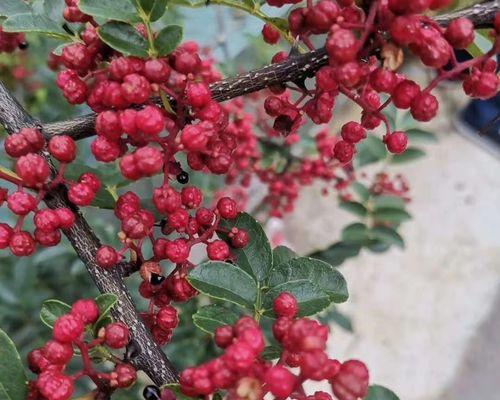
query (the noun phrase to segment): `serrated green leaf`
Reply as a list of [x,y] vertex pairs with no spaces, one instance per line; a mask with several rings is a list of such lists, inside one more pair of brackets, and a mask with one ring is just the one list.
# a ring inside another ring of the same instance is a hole
[[334,243],[334,244],[323,250],[316,251],[310,254],[309,253],[309,257],[315,258],[326,262],[331,265],[336,267],[340,265],[348,258],[354,257],[358,255],[361,248],[361,244],[357,243],[345,242],[340,242]]
[[273,268],[276,268],[277,266],[290,260],[297,257],[297,254],[292,250],[285,246],[276,246],[278,247],[274,248],[272,253],[273,259]]
[[291,293],[297,299],[300,316],[308,316],[313,315],[323,310],[329,306],[332,300],[328,293],[325,292],[318,287],[307,280],[298,280],[296,281],[290,281],[274,287],[269,290],[264,296],[263,305],[264,314],[270,317],[274,317],[273,307],[273,303],[276,297],[283,292]]
[[108,22],[98,28],[99,37],[107,44],[114,49],[125,55],[140,57],[148,57],[148,44],[145,38],[139,34],[134,27],[124,22],[112,21],[113,22]]
[[192,286],[202,293],[214,298],[228,301],[249,309],[253,309],[257,294],[257,285],[253,278],[243,270],[232,264],[221,262],[206,262],[193,269],[189,274],[188,279]]
[[402,153],[393,155],[391,159],[391,163],[395,164],[399,164],[409,162],[423,157],[427,154],[424,151],[418,148],[413,147],[409,147]]
[[7,399],[17,400],[26,399],[27,397],[27,380],[22,362],[14,344],[7,334],[2,330],[0,328],[0,385],[4,391],[0,391],[0,397],[3,393],[8,396]]
[[53,328],[55,321],[61,316],[70,312],[71,306],[61,301],[54,299],[50,299],[43,302],[42,307],[40,313],[40,318],[43,323],[49,327]]
[[400,197],[388,195],[380,195],[382,196],[378,196],[374,197],[372,201],[374,209],[387,208],[404,209],[406,205],[405,200]]
[[226,307],[220,306],[222,305],[213,304],[201,308],[192,316],[194,324],[199,328],[207,333],[214,334],[216,328],[226,325],[234,325],[239,318],[239,315]]
[[342,231],[341,237],[344,242],[355,243],[362,243],[368,239],[368,230],[366,225],[362,223],[354,223],[345,227]]
[[22,0],[1,0],[0,5],[0,16],[8,17],[12,15],[19,14],[26,14],[31,12],[31,7]]
[[128,0],[80,0],[78,5],[81,11],[91,16],[103,18],[107,20],[113,20],[131,23],[140,22],[140,19],[136,10],[132,3]]
[[234,227],[241,229],[245,229],[248,233],[249,237],[249,243],[243,249],[232,249],[232,253],[237,257],[236,262],[239,267],[251,275],[257,282],[261,282],[267,277],[272,264],[272,253],[269,241],[262,227],[253,217],[246,213],[240,213],[235,220],[222,220],[220,225],[229,231]]
[[40,33],[62,40],[71,41],[72,37],[67,34],[58,24],[44,15],[40,15],[31,13],[26,13],[24,14],[18,14],[12,15],[5,20],[2,25],[3,30],[7,32],[31,32]]
[[394,392],[389,389],[379,385],[371,385],[369,388],[367,396],[366,395],[365,400],[399,400],[399,398]]
[[280,358],[283,351],[280,347],[276,346],[266,346],[261,354],[261,357],[265,360],[270,361],[275,360]]
[[173,52],[178,46],[181,42],[183,37],[183,28],[178,25],[169,25],[162,29],[158,34],[154,42],[156,49],[160,56],[165,56]]
[[344,277],[339,271],[329,264],[323,261],[317,259],[304,257],[298,257],[281,264],[272,270],[269,279],[269,286],[273,287],[281,285],[291,281],[307,280],[329,295],[332,301],[338,303],[346,301],[348,297],[347,285]]
[[110,293],[106,293],[98,295],[95,299],[94,299],[97,304],[99,308],[99,317],[98,321],[106,317],[110,312],[112,308],[116,303],[118,301],[118,297],[114,294]]
[[372,216],[376,221],[393,223],[397,224],[411,219],[411,215],[404,210],[392,208],[379,208],[373,212]]
[[338,207],[353,214],[360,217],[364,217],[367,215],[367,211],[366,207],[362,204],[358,202],[352,201],[341,201]]
[[411,143],[436,143],[438,140],[435,134],[431,132],[416,128],[414,128],[406,131],[408,138]]
[[397,247],[404,248],[404,240],[395,229],[389,227],[383,226],[376,226],[370,230],[370,235],[371,237],[382,241],[392,245],[396,245]]

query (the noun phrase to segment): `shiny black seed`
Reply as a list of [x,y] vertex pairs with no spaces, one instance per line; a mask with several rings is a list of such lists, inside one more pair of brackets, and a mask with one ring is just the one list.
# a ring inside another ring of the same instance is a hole
[[152,273],[151,276],[150,283],[153,285],[158,285],[162,283],[165,279],[165,277],[154,273]]
[[183,171],[182,172],[178,174],[176,178],[179,183],[182,184],[187,184],[189,181],[189,175],[187,172]]
[[23,50],[27,49],[29,45],[28,44],[27,42],[22,42],[18,44],[18,48],[22,50]]
[[156,400],[160,399],[160,392],[159,388],[153,385],[148,385],[150,386],[146,386],[143,391],[143,396],[145,400]]

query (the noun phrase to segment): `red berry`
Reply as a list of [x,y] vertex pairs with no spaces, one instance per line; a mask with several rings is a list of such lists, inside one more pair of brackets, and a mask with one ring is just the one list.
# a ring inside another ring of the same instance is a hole
[[88,185],[94,192],[98,192],[101,188],[101,184],[100,180],[97,175],[96,175],[92,173],[88,172],[83,174],[78,178],[78,182],[84,184]]
[[396,131],[384,137],[384,141],[386,145],[388,150],[392,153],[399,154],[405,151],[407,147],[408,141],[408,137],[404,132],[400,131]]
[[161,308],[158,312],[156,316],[156,322],[160,328],[166,331],[173,329],[178,326],[179,320],[177,310],[171,306],[166,306]]
[[266,23],[263,28],[262,31],[263,38],[266,43],[271,44],[275,44],[279,42],[280,36],[280,32],[272,25],[268,23]]
[[53,156],[59,161],[63,163],[69,163],[73,161],[76,157],[76,145],[74,141],[71,137],[63,135],[52,137],[49,143],[48,147],[51,154]]
[[174,263],[181,263],[187,260],[189,256],[190,252],[190,247],[185,239],[180,238],[174,240],[167,243],[165,247],[165,254],[170,261]]
[[105,245],[100,247],[97,252],[96,257],[96,261],[99,266],[103,268],[110,268],[116,265],[119,259],[119,256],[115,249],[110,246]]
[[451,21],[446,30],[445,35],[446,40],[455,48],[459,49],[463,49],[467,47],[474,39],[474,25],[469,19],[462,17]]
[[277,365],[267,370],[264,379],[265,384],[267,389],[275,396],[282,399],[286,398],[293,392],[296,382],[296,376],[292,374],[289,370],[282,366]]
[[120,322],[116,322],[118,323],[113,323],[106,326],[105,331],[105,344],[110,347],[114,349],[119,349],[125,347],[128,343],[130,339],[129,328]]
[[228,325],[223,325],[225,326],[220,326],[215,329],[214,336],[214,340],[217,345],[218,346],[223,349],[227,347],[232,343],[234,338],[234,334],[232,326]]
[[225,357],[227,360],[227,364],[228,368],[237,372],[244,372],[248,370],[252,365],[256,356],[253,350],[249,345],[244,342],[239,342],[237,341],[228,347],[225,352]]
[[165,127],[165,116],[159,108],[155,106],[150,105],[137,112],[136,117],[136,123],[137,129],[145,134],[154,136],[159,134]]
[[70,229],[73,225],[75,222],[75,214],[68,208],[60,208],[53,210],[56,212],[60,222],[59,227],[62,229]]
[[331,382],[333,392],[339,400],[350,400],[359,398],[363,398],[367,395],[369,380],[369,373],[365,364],[357,360],[350,360],[345,362],[341,365],[340,370],[334,377]]
[[5,138],[4,146],[6,153],[10,156],[16,158],[20,157],[27,154],[31,151],[31,147],[29,143],[23,135],[19,134],[13,134]]
[[293,318],[297,315],[298,311],[298,303],[295,297],[291,294],[287,292],[283,292],[278,295],[275,299],[273,303],[273,307],[274,311],[278,317],[284,317]]
[[79,317],[85,325],[93,323],[98,319],[100,311],[98,306],[94,300],[90,299],[80,299],[73,304],[71,309],[71,313]]
[[53,333],[54,339],[60,342],[65,343],[70,343],[80,338],[83,333],[84,327],[83,322],[77,317],[71,314],[67,314],[58,318],[54,324]]
[[65,66],[69,69],[78,70],[83,70],[87,69],[90,65],[93,59],[89,53],[86,46],[80,43],[74,43],[63,48],[61,56],[61,60]]
[[61,373],[53,371],[44,371],[38,378],[37,383],[37,387],[43,397],[49,400],[68,400],[71,398],[74,391],[74,383],[72,378],[61,374]]
[[30,194],[25,192],[18,191],[13,193],[8,197],[7,202],[8,207],[15,215],[23,216],[33,211],[37,208],[37,203],[35,197]]
[[104,137],[110,141],[114,142],[118,141],[123,132],[118,112],[108,110],[98,114],[95,125],[96,133]]
[[334,157],[342,163],[346,163],[351,161],[353,157],[355,150],[354,146],[350,143],[346,141],[342,140],[338,141],[334,147]]
[[0,249],[4,249],[8,247],[13,233],[13,230],[8,224],[4,223],[0,223]]
[[132,365],[128,364],[122,364],[124,363],[116,365],[115,370],[111,374],[111,380],[110,382],[112,387],[125,388],[130,386],[136,381],[137,377],[137,373],[135,369]]
[[151,86],[147,79],[141,75],[134,73],[125,76],[121,85],[122,93],[124,98],[131,103],[138,104],[142,104],[146,102],[149,98],[151,94]]
[[54,364],[58,364],[63,365],[68,363],[71,359],[73,355],[73,348],[71,343],[64,343],[54,340],[50,340],[44,345],[43,351],[47,360]]
[[206,208],[202,207],[204,208],[199,208],[196,212],[196,220],[200,225],[205,226],[209,226],[212,224],[214,217],[214,213],[210,210]]
[[48,232],[44,232],[37,228],[36,230],[35,228],[34,235],[35,239],[40,245],[48,247],[54,246],[60,243],[61,238],[61,234],[59,230],[56,230]]
[[199,82],[201,83],[192,83],[187,86],[186,93],[188,102],[191,106],[196,108],[200,108],[208,104],[211,99],[211,95],[209,87],[205,83]]
[[153,202],[157,210],[162,213],[167,214],[172,213],[181,207],[182,203],[181,195],[168,185],[164,185],[164,186],[154,189],[153,194]]
[[420,87],[415,82],[408,80],[404,80],[395,86],[392,96],[392,100],[394,104],[397,108],[406,109],[410,107],[413,100],[420,92]]
[[242,248],[246,247],[249,241],[249,235],[247,231],[243,229],[238,229],[237,232],[236,232],[231,235],[230,234],[231,245],[236,248]]
[[150,234],[153,228],[154,224],[154,216],[149,212],[145,210],[140,210],[137,212],[132,214],[125,217],[122,221],[122,230],[129,238],[134,239],[141,239]]
[[181,132],[180,139],[182,144],[186,150],[191,151],[201,151],[206,150],[207,145],[209,137],[206,131],[205,131],[198,125],[186,125]]
[[145,146],[138,149],[134,154],[134,158],[138,171],[144,176],[152,176],[161,171],[163,167],[163,153],[158,149],[154,147],[149,146]]
[[329,56],[335,62],[341,64],[351,61],[354,59],[358,51],[359,43],[352,31],[347,29],[338,29],[329,33],[326,44],[326,48]]
[[236,202],[232,199],[228,197],[222,197],[217,203],[217,208],[219,212],[221,217],[225,219],[233,219],[237,217],[238,213],[238,208]]
[[16,163],[16,172],[22,180],[25,185],[31,187],[36,187],[41,185],[45,183],[48,179],[50,175],[50,170],[48,165],[44,158],[39,155],[30,153],[26,155],[19,158]]
[[410,111],[413,117],[417,120],[423,122],[429,121],[436,116],[437,112],[438,112],[439,104],[435,96],[431,94],[426,92],[422,92],[414,98],[412,102]]
[[97,161],[106,162],[111,162],[116,160],[120,157],[121,149],[119,144],[110,140],[103,136],[98,136],[91,144],[91,152],[95,157]]
[[391,93],[397,82],[396,74],[392,71],[384,68],[379,68],[371,73],[370,78],[370,83],[373,89],[379,92]]
[[37,211],[34,217],[34,221],[35,225],[40,231],[48,233],[53,231],[59,228],[61,222],[58,215],[55,211],[48,209],[42,209],[44,210]]
[[212,242],[210,242],[207,246],[207,254],[209,258],[209,259],[214,260],[222,261],[227,259],[230,255],[229,247],[226,242],[225,242],[221,240],[216,240]]
[[145,62],[144,67],[144,74],[149,81],[157,83],[162,83],[167,82],[169,77],[171,73],[171,70],[169,66],[164,60],[160,59],[150,59]]
[[183,205],[188,208],[193,209],[199,207],[203,199],[201,191],[199,188],[192,186],[190,187],[184,187],[181,192],[181,200]]
[[34,253],[35,249],[35,241],[31,235],[27,232],[23,231],[19,231],[12,234],[10,238],[9,247],[12,253],[16,256],[20,257],[24,256],[28,256]]
[[341,135],[344,140],[350,143],[357,143],[366,137],[366,131],[364,127],[358,123],[352,121],[343,125],[341,129]]
[[189,214],[185,209],[179,208],[176,210],[168,216],[168,227],[172,229],[174,229],[180,232],[184,230],[188,224],[189,220]]
[[68,193],[68,197],[70,201],[74,204],[78,206],[89,206],[94,199],[95,193],[90,185],[83,183],[77,183],[70,186]]

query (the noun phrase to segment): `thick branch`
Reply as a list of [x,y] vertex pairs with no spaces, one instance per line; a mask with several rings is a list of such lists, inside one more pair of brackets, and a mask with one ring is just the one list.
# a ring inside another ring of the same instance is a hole
[[[321,67],[328,64],[328,57],[325,49],[322,48],[311,52],[291,58],[279,63],[266,66],[235,77],[228,78],[210,85],[213,99],[220,102],[228,100],[273,86],[283,85],[288,82],[296,82],[312,76]],[[472,6],[456,12],[435,17],[436,21],[441,25],[446,26],[451,21],[459,17],[468,17],[477,28],[491,26],[496,12],[500,11],[500,4],[499,0],[495,0]],[[94,125],[96,114],[88,114],[71,120],[44,124],[44,132],[48,135],[66,134],[76,139],[81,139],[95,135]],[[155,99],[156,104],[162,105],[160,99]]]
[[[132,299],[124,283],[122,276],[123,270],[132,269],[134,266],[124,265],[110,270],[102,269],[96,264],[95,255],[100,246],[100,242],[87,222],[76,207],[67,198],[67,192],[65,186],[61,186],[49,194],[44,200],[49,208],[53,209],[63,207],[71,208],[77,217],[73,228],[63,231],[75,250],[78,256],[85,265],[92,279],[101,293],[113,293],[119,298],[117,304],[112,311],[113,317],[127,325],[130,330],[133,343],[137,350],[137,357],[130,361],[138,368],[146,372],[156,385],[161,385],[168,382],[174,382],[177,378],[177,374],[162,350],[154,341],[149,331],[138,316]],[[25,127],[41,126],[38,122],[32,118],[0,82],[0,122],[10,135]],[[51,163],[50,156],[46,153],[42,153],[46,160]]]

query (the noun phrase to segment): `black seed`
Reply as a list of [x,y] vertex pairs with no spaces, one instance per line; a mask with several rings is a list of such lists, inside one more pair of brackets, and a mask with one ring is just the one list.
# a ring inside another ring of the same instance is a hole
[[18,48],[22,50],[23,50],[27,49],[29,45],[28,44],[27,42],[22,42],[18,44]]
[[189,175],[187,172],[183,171],[182,172],[178,174],[176,178],[179,183],[182,184],[187,184],[189,181]]
[[151,276],[150,283],[153,285],[158,285],[162,283],[165,279],[165,277],[154,273],[152,273]]
[[153,385],[148,385],[150,386],[146,386],[143,391],[143,396],[145,400],[156,400],[160,399],[160,392],[159,388]]

